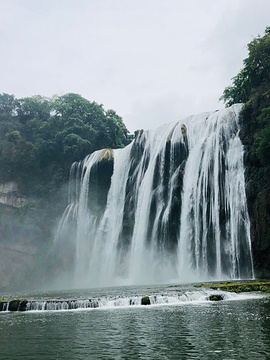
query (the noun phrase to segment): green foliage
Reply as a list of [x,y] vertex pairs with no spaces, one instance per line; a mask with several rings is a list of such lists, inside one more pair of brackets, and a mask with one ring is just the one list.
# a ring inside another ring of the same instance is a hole
[[68,179],[69,169],[72,162],[83,159],[86,155],[100,148],[116,148],[125,146],[131,141],[131,137],[121,117],[112,110],[104,111],[103,106],[95,102],[91,102],[76,94],[70,93],[62,96],[56,96],[50,99],[40,96],[17,99],[12,95],[4,94],[0,95],[0,176],[1,182],[12,180],[17,182],[25,194],[37,196],[45,196],[55,191]]
[[0,114],[1,118],[5,117],[8,118],[12,116],[15,108],[15,100],[14,95],[11,95],[4,93],[0,96]]
[[7,132],[5,135],[6,139],[10,142],[12,142],[17,143],[20,139],[21,141],[21,135],[19,131],[10,131],[12,132]]
[[241,118],[242,128],[241,135],[243,142],[248,148],[248,152],[247,165],[257,168],[270,167],[270,74],[270,27],[266,27],[264,36],[255,38],[248,45],[249,55],[244,61],[244,68],[233,79],[233,84],[225,89],[221,98],[224,100],[226,106],[230,106],[235,103],[243,103],[245,104],[241,113]]
[[230,106],[234,104],[235,103],[242,103],[247,101],[250,94],[250,90],[251,90],[249,78],[247,75],[246,69],[242,69],[239,73],[239,74],[234,77],[233,78],[233,85],[226,87],[220,99],[225,101],[226,106]]
[[232,79],[233,81],[231,86],[226,87],[221,98],[225,102],[226,106],[230,106],[235,103],[246,103],[257,89],[261,87],[265,87],[265,83],[269,85],[270,79],[270,32],[268,26],[263,37],[257,37],[248,44],[249,55],[244,61],[244,68]]
[[[210,289],[216,290],[220,290],[224,291],[240,293],[245,292],[251,292],[255,291],[270,292],[270,283],[269,279],[264,281],[259,281],[241,282],[237,281],[235,282],[231,281],[233,282],[212,283],[198,284],[194,287],[212,288]],[[213,295],[211,296],[215,296],[217,295]]]
[[268,166],[270,166],[270,125],[269,125],[263,129],[258,135],[257,137],[258,141],[258,145],[257,152],[258,156],[260,159],[263,165]]

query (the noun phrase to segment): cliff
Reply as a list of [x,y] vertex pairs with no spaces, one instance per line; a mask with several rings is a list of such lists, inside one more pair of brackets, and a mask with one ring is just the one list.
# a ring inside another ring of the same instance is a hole
[[[265,113],[265,109],[269,109],[270,105],[270,90],[262,94],[258,94],[251,99],[243,108],[240,118],[242,126],[240,136],[245,147],[245,156],[244,160],[246,169],[245,178],[246,176],[246,189],[248,208],[251,225],[251,236],[253,252],[255,272],[256,277],[263,278],[270,278],[270,166],[264,157],[259,156],[258,149],[260,142],[261,135],[265,128],[265,124],[269,124],[270,116]],[[262,114],[266,114],[263,122],[262,119]],[[263,155],[265,155],[267,149],[265,149]]]
[[55,193],[54,199],[49,197],[45,199],[35,199],[28,197],[20,191],[16,182],[8,182],[0,184],[0,291],[3,293],[10,290],[33,289],[44,285],[49,278],[50,264],[48,260],[56,224],[63,210],[62,198],[66,198],[67,195],[65,187],[62,192]]
[[10,181],[10,182],[0,184],[0,204],[9,205],[18,208],[22,207],[28,204],[29,200],[19,192],[17,183],[15,182]]
[[267,27],[263,36],[259,36],[255,38],[247,45],[248,51],[248,56],[243,62],[243,67],[236,76],[232,78],[232,85],[226,87],[221,98],[227,106],[237,103],[242,103],[244,104],[240,117],[241,129],[240,136],[245,148],[246,188],[248,207],[251,223],[251,235],[255,269],[257,277],[270,277],[270,27]]

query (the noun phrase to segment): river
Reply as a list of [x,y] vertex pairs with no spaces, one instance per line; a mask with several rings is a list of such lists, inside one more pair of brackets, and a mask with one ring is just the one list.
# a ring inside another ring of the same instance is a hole
[[[216,303],[206,299],[214,291],[197,289],[189,287],[150,286],[148,287],[125,287],[56,292],[44,292],[24,295],[33,300],[38,299],[48,303],[50,299],[85,299],[90,297],[99,301],[101,307],[95,308],[68,310],[50,310],[15,312],[0,312],[0,356],[1,360],[34,359],[46,360],[63,359],[73,360],[86,359],[253,359],[269,359],[270,349],[270,299],[268,295],[254,294],[241,295],[225,294],[225,299]],[[146,306],[137,301],[142,295],[149,295],[152,300],[150,305]]]

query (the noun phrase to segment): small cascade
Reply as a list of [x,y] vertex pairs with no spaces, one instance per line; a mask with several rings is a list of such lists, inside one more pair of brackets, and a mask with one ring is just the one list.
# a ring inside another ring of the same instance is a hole
[[78,287],[156,283],[178,281],[196,281],[204,279],[241,278],[253,278],[253,270],[251,244],[249,230],[250,226],[246,203],[243,158],[243,148],[239,136],[238,116],[241,106],[235,104],[232,108],[191,116],[180,122],[168,124],[152,131],[137,131],[134,141],[125,148],[114,150],[105,149],[93,153],[80,162],[72,164],[70,172],[69,204],[61,219],[55,239],[55,251],[60,254],[63,269],[72,275],[73,285]]
[[84,309],[95,308],[99,307],[99,305],[98,300],[94,299],[93,300],[89,299],[90,300],[50,300],[44,301],[40,300],[36,301],[29,301],[27,304],[25,311],[44,311],[49,310],[47,311],[67,310]]
[[210,301],[223,300],[244,300],[264,297],[266,294],[252,293],[239,294],[218,290],[206,289],[190,290],[167,291],[145,295],[110,296],[103,296],[98,298],[84,299],[65,299],[13,300],[8,302],[6,307],[0,308],[0,312],[9,312],[54,311],[90,310],[99,309],[127,308],[137,306],[135,307],[174,305],[181,305],[198,303],[202,303]]
[[9,303],[10,302],[4,301],[0,301],[0,311],[4,311],[2,312],[8,311]]

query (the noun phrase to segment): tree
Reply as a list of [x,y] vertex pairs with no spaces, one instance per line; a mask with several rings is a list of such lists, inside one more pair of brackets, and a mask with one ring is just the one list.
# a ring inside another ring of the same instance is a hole
[[126,146],[131,140],[129,133],[121,117],[112,110],[105,111],[103,105],[91,102],[77,94],[70,93],[62,96],[55,96],[51,99],[40,96],[36,96],[17,99],[12,95],[4,94],[0,95],[0,177],[2,181],[14,180],[27,192],[31,195],[45,196],[49,192],[53,192],[68,180],[69,170],[72,163],[80,160],[90,153],[101,148],[114,148]]
[[258,141],[257,154],[261,161],[264,166],[270,166],[270,125],[269,125],[263,129],[257,136]]
[[14,95],[10,95],[5,93],[1,94],[0,95],[0,115],[3,120],[3,117],[10,116],[10,117],[14,114],[15,106],[15,100]]
[[243,61],[244,65],[243,69],[231,80],[233,80],[232,85],[226,87],[220,99],[224,101],[226,106],[230,106],[235,103],[246,103],[250,98],[254,92],[260,88],[262,89],[268,86],[270,82],[270,27],[266,27],[265,34],[262,38],[259,36],[253,40],[248,45],[249,56]]
[[269,145],[270,139],[269,135],[270,117],[270,27],[266,27],[264,36],[259,36],[253,40],[248,44],[249,55],[244,61],[244,67],[240,71],[233,79],[233,83],[225,89],[221,98],[224,100],[226,106],[230,106],[235,103],[244,103],[240,116],[241,124],[241,135],[243,143],[247,146],[249,150],[247,158],[250,166],[257,168],[270,166],[270,162],[267,160],[269,155]]

